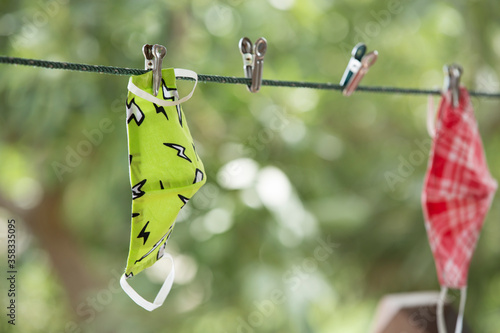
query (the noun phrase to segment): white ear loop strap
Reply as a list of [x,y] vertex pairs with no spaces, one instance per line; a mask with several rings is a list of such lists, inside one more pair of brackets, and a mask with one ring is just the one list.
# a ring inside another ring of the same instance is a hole
[[460,299],[459,312],[458,314],[456,326],[455,333],[461,333],[462,331],[463,321],[465,306],[466,301],[467,287],[463,287],[461,290],[461,295]]
[[[438,333],[447,333],[444,317],[444,308],[445,300],[448,289],[447,287],[441,287],[441,290],[437,306],[437,317]],[[463,319],[465,307],[467,290],[467,286],[460,289],[461,294],[460,299],[459,311],[455,328],[455,333],[461,333],[463,326]]]
[[194,79],[195,81],[194,85],[190,93],[184,97],[176,101],[169,101],[158,98],[142,90],[132,83],[132,78],[130,78],[128,85],[128,90],[138,96],[144,99],[156,104],[160,106],[175,106],[187,101],[191,98],[197,85],[198,81],[198,75],[193,71],[185,69],[174,69],[175,77],[188,77]]
[[129,284],[126,280],[125,274],[121,276],[120,283],[121,287],[130,298],[137,304],[146,310],[152,311],[161,306],[168,295],[172,287],[174,279],[175,273],[174,262],[172,256],[169,254],[165,253],[164,258],[168,258],[172,264],[171,270],[164,282],[153,302],[149,302],[137,293]]
[[447,331],[444,319],[444,306],[447,293],[448,289],[447,287],[441,287],[441,291],[439,297],[437,305],[437,319],[438,333],[447,333]]

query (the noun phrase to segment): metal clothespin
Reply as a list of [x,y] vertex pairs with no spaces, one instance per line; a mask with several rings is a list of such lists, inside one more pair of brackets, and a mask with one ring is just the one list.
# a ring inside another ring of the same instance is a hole
[[152,49],[153,45],[147,44],[145,44],[142,49],[145,59],[145,68],[146,70],[151,69],[153,69],[153,61],[154,57],[152,51]]
[[259,91],[262,82],[262,78],[264,57],[267,50],[267,43],[266,39],[262,37],[258,39],[254,46],[249,38],[245,37],[240,39],[239,44],[240,53],[242,54],[243,60],[244,66],[243,64],[244,73],[246,78],[251,78],[251,84],[247,87],[249,91],[254,93]]
[[153,95],[157,97],[162,81],[162,77],[161,73],[162,67],[162,62],[167,52],[166,48],[164,46],[156,44],[155,45],[145,44],[143,47],[143,52],[145,59],[145,70],[151,69],[153,73]]
[[351,58],[341,79],[340,85],[343,89],[343,96],[349,96],[355,91],[359,84],[362,79],[369,69],[376,61],[378,57],[378,51],[373,51],[366,54],[366,45],[363,43],[358,43],[353,49]]
[[459,106],[459,93],[460,79],[463,72],[463,68],[457,64],[452,64],[450,65],[444,65],[443,69],[445,73],[444,84],[443,91],[447,91],[452,90],[452,103],[455,108]]

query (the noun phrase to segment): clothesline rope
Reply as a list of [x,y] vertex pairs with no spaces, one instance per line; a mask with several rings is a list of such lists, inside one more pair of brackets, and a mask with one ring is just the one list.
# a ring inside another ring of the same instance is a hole
[[[53,69],[60,69],[76,71],[96,73],[116,75],[138,75],[146,73],[149,70],[96,65],[52,61],[14,57],[0,56],[0,63],[18,65],[38,67]],[[441,95],[441,89],[426,89],[406,88],[379,86],[360,86],[355,90],[360,91],[379,93],[410,94],[433,95]],[[305,88],[328,90],[343,90],[339,84],[292,81],[270,80],[262,80],[262,86]],[[215,75],[198,74],[199,81],[207,83],[242,84],[246,85],[251,84],[251,79],[247,78]],[[475,91],[469,91],[469,95],[479,97],[500,98],[500,92],[494,93]],[[193,80],[192,78],[186,77],[180,77],[181,80]]]

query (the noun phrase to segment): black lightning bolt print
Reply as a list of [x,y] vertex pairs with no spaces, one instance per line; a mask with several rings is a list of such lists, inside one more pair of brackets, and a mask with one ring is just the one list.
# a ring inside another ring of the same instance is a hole
[[199,169],[197,167],[195,177],[193,183],[194,184],[202,181],[204,177],[204,176],[203,172]]
[[178,196],[183,203],[183,206],[180,208],[183,208],[187,202],[188,202],[190,198],[185,197],[179,194],[178,195]]
[[144,120],[145,116],[144,114],[137,104],[135,102],[133,97],[131,101],[130,101],[131,102],[126,104],[127,118],[127,123],[130,123],[132,119],[133,118],[138,126],[140,126]]
[[[152,249],[147,252],[147,253],[137,260],[134,262],[136,263],[141,261],[153,252],[156,248],[162,244],[162,242],[168,240],[173,229],[173,225],[171,225],[169,229],[165,235],[152,247]],[[165,239],[166,237],[166,240]]]
[[163,113],[165,116],[167,120],[169,120],[168,115],[167,115],[165,110],[163,106],[157,106],[154,102],[153,104],[156,110],[157,115],[159,113]]
[[192,163],[191,159],[190,158],[186,156],[185,152],[186,148],[180,145],[172,143],[162,143],[166,146],[174,149],[178,151],[177,156],[181,157],[181,158],[185,159],[191,163]]
[[[169,89],[165,84],[165,82],[163,82],[163,96],[165,100],[170,100],[174,101],[175,99],[179,99],[179,97],[177,89]],[[180,105],[176,105],[176,108],[180,125],[183,126],[182,118],[182,114]]]
[[146,183],[147,179],[145,179],[132,187],[132,198],[133,200],[143,196],[146,193],[140,188]]
[[163,190],[164,188],[164,186],[161,180],[159,181],[161,189]]
[[163,83],[162,87],[163,87],[162,91],[164,100],[169,100],[174,101],[176,97],[177,98],[179,97],[178,94],[178,92],[176,88],[172,89],[168,88],[165,83],[163,79],[162,81]]
[[132,272],[129,274],[125,273],[125,278],[127,279],[131,277],[133,277],[133,272]]
[[132,213],[132,218],[134,218],[140,215],[139,213]]
[[150,232],[147,232],[146,229],[149,223],[149,220],[144,226],[137,237],[138,238],[143,238],[143,245],[144,245],[149,237]]

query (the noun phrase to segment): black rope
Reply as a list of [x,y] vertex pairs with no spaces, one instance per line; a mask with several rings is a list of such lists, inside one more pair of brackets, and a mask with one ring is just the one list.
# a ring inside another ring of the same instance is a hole
[[31,59],[12,57],[0,56],[0,63],[20,65],[27,66],[40,67],[52,69],[61,69],[77,71],[88,72],[94,72],[103,74],[126,75],[138,75],[146,73],[148,71],[137,69],[123,68],[108,66],[90,65],[74,63],[60,62]]
[[[146,73],[148,70],[107,66],[51,61],[14,57],[0,56],[0,63],[56,69],[116,75],[138,75]],[[292,81],[270,80],[262,80],[262,86],[305,88],[328,90],[337,90],[341,91],[342,87],[338,84]],[[428,95],[440,95],[442,90],[436,89],[421,89],[374,86],[358,86],[356,91],[379,93],[413,94]],[[199,74],[198,78],[200,82],[211,83],[238,84],[242,84],[247,85],[251,84],[251,78]],[[500,98],[500,93],[493,93],[473,91],[469,91],[469,95],[479,97],[483,97]],[[189,77],[178,77],[182,80],[194,80]]]

